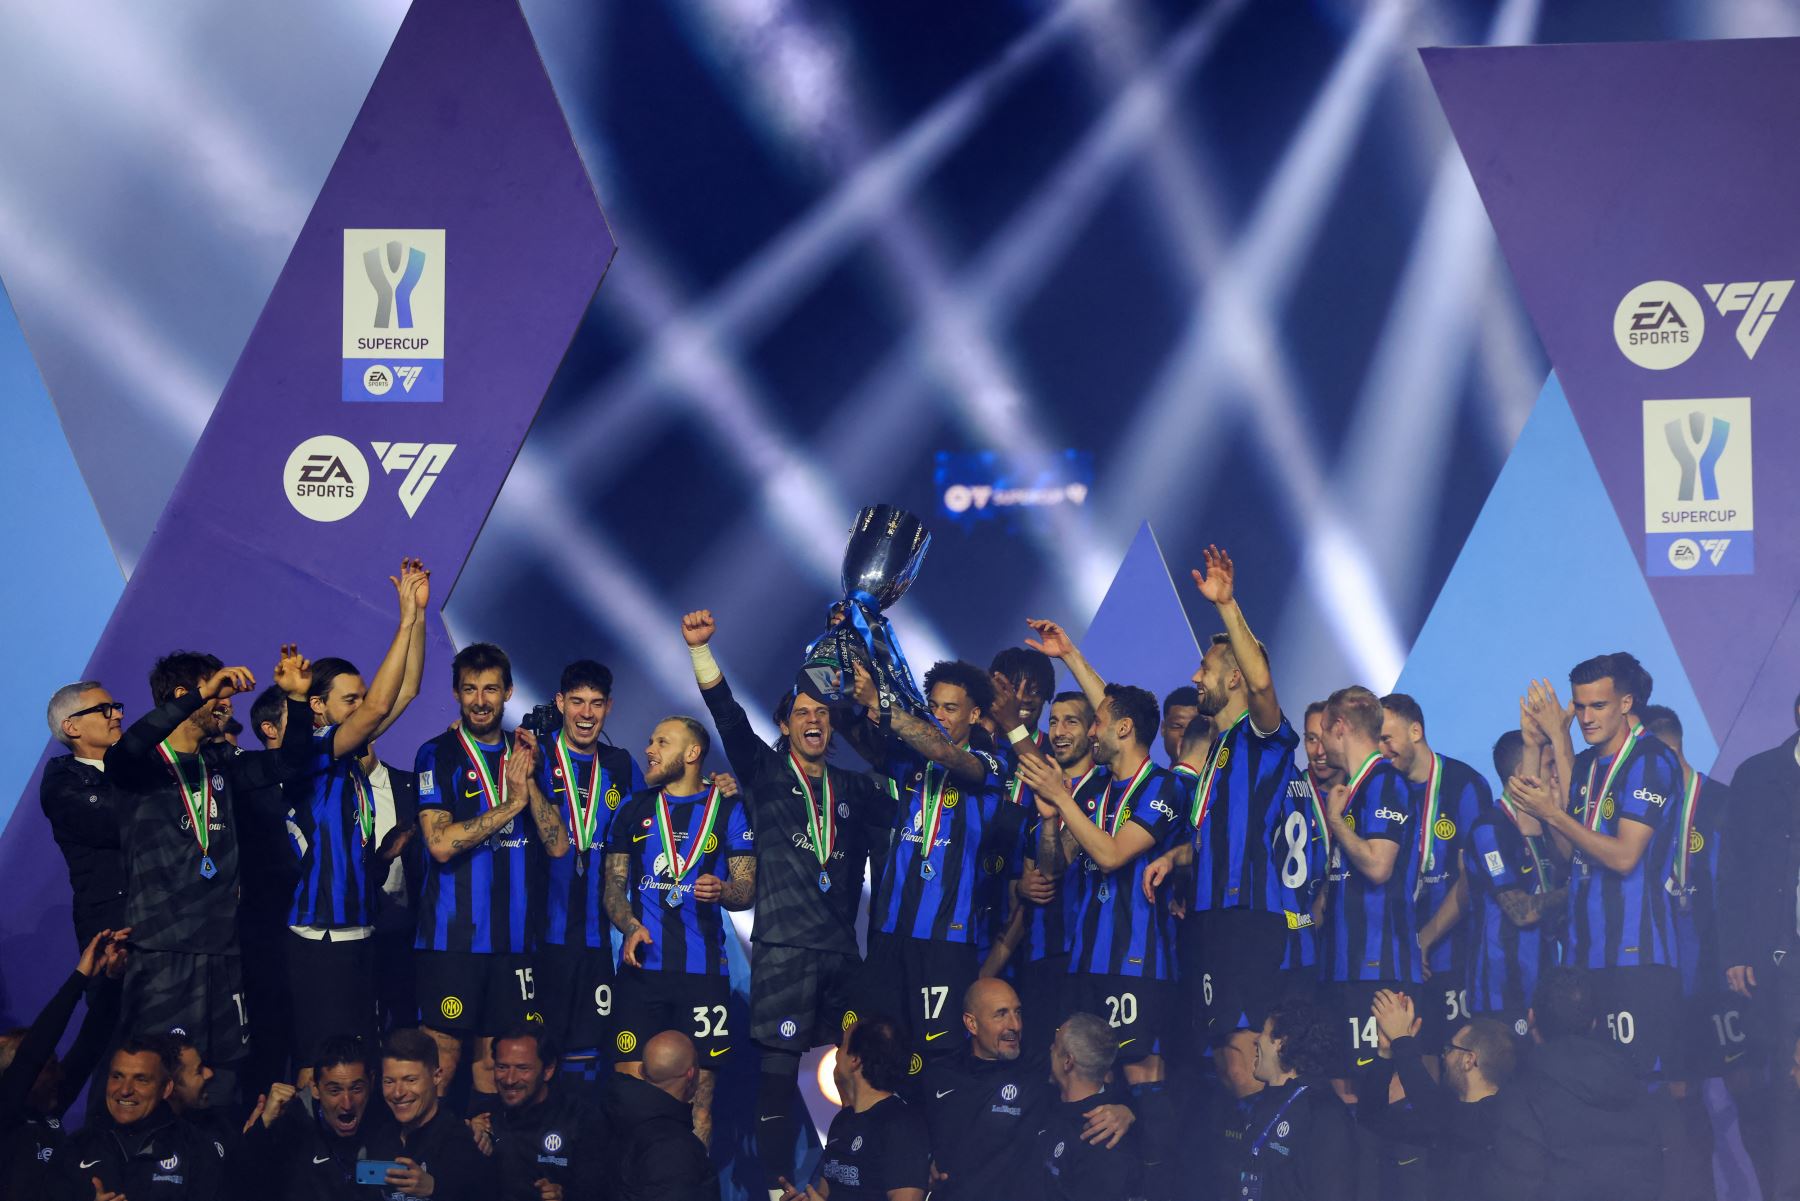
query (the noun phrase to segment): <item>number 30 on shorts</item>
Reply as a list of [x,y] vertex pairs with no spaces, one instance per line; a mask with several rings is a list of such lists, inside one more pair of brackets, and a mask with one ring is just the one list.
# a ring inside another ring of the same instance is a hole
[[1115,1029],[1135,1024],[1138,1018],[1138,1002],[1135,994],[1128,992],[1104,998],[1109,1011],[1108,1016],[1109,1026]]

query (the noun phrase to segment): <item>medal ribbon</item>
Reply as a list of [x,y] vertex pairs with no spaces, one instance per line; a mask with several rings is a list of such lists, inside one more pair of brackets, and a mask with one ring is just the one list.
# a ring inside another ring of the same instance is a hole
[[601,799],[601,767],[598,753],[594,753],[589,783],[587,806],[583,809],[574,759],[561,730],[555,738],[556,751],[562,770],[566,793],[569,803],[569,818],[571,833],[577,852],[586,852],[594,845],[598,810]]
[[[1521,830],[1520,836],[1533,860],[1538,876],[1534,892],[1549,892],[1549,880],[1547,874],[1547,866],[1540,847],[1541,839],[1537,836],[1524,835]],[[1503,790],[1497,799],[1501,809],[1517,828],[1519,824],[1519,816],[1515,805]]]
[[1674,874],[1674,882],[1679,889],[1685,891],[1688,875],[1691,840],[1702,776],[1698,771],[1694,771],[1685,791],[1680,814],[1679,834],[1680,840]]
[[357,824],[362,846],[367,846],[373,840],[375,821],[373,805],[368,793],[367,786],[359,768],[353,764],[348,772],[349,780],[356,799]]
[[1322,800],[1310,769],[1302,769],[1308,791],[1313,818],[1320,833],[1326,852],[1330,852],[1330,829],[1327,823]]
[[1244,722],[1249,715],[1247,709],[1220,734],[1200,781],[1192,810],[1192,825],[1197,833],[1210,807],[1220,759],[1225,753],[1227,745],[1236,728]]
[[[1109,781],[1103,793],[1094,819],[1097,826],[1112,836],[1116,836],[1126,817],[1132,800],[1138,792],[1153,766],[1152,761],[1147,757],[1126,785],[1116,807],[1111,807],[1114,786],[1118,780]],[[1109,806],[1111,809],[1109,826]]]
[[498,789],[480,748],[459,722],[456,732],[466,756],[477,773],[482,795],[484,812],[507,803],[507,785],[505,770],[509,755],[505,748],[505,737],[501,735],[502,748],[501,757],[502,774]]
[[172,772],[182,795],[184,808],[190,817],[196,841],[204,859],[209,853],[210,832],[208,819],[212,806],[212,790],[205,760],[196,752],[201,774],[200,787],[196,789],[190,788],[179,764],[177,756],[165,738],[156,748]]
[[920,789],[921,819],[920,825],[923,837],[919,853],[921,860],[929,859],[935,843],[935,835],[941,823],[942,805],[942,794],[949,781],[948,768],[939,769],[941,776],[933,787],[933,770],[937,765],[928,761],[924,768],[924,776]]
[[1590,762],[1584,813],[1584,822],[1591,831],[1598,831],[1601,822],[1604,798],[1610,793],[1619,773],[1636,746],[1642,727],[1638,726],[1631,730],[1608,770],[1599,794],[1594,792],[1594,783],[1599,756]]
[[814,854],[821,869],[825,869],[835,845],[835,813],[833,793],[828,768],[822,772],[823,809],[821,813],[810,778],[802,769],[791,749],[788,756],[790,768],[802,788],[807,799],[808,832],[813,844]]
[[1348,813],[1358,791],[1376,764],[1382,759],[1379,751],[1371,753],[1350,779],[1348,785],[1348,795],[1344,812]]
[[1420,871],[1415,887],[1415,899],[1424,882],[1424,875],[1435,864],[1435,823],[1439,811],[1442,777],[1442,756],[1434,752],[1427,782],[1426,806],[1420,833],[1419,852]]
[[702,853],[705,842],[711,835],[719,807],[719,788],[715,785],[709,789],[705,799],[705,809],[700,830],[696,834],[689,857],[684,861],[678,855],[673,834],[672,818],[669,811],[666,791],[659,790],[656,813],[658,829],[667,860],[671,880],[678,884],[696,864]]

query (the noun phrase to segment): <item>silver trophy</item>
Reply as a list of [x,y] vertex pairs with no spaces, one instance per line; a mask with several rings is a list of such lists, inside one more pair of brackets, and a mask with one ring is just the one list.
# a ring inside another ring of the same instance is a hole
[[842,568],[844,599],[831,606],[831,626],[807,648],[802,672],[816,694],[830,704],[851,703],[855,664],[859,662],[870,672],[876,687],[883,724],[894,706],[928,720],[930,712],[889,622],[881,613],[901,598],[915,579],[931,538],[918,517],[889,505],[863,507],[851,528]]

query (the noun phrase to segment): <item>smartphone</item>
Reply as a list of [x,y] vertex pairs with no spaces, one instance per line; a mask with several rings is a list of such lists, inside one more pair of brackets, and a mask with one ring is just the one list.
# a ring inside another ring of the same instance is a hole
[[405,1166],[393,1161],[361,1160],[356,1163],[355,1181],[359,1184],[385,1184],[388,1170],[401,1170]]

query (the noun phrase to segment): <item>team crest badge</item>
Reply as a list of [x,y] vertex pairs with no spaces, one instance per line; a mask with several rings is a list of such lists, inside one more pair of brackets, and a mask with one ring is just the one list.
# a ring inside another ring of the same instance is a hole
[[605,802],[609,810],[616,810],[621,800],[621,792],[615,785],[607,789],[605,795]]
[[1440,817],[1433,826],[1433,831],[1436,838],[1442,841],[1448,841],[1454,839],[1456,832],[1456,827],[1453,821],[1446,817]]
[[1704,837],[1700,831],[1694,830],[1689,832],[1688,841],[1688,850],[1690,854],[1697,853],[1703,850],[1705,843]]
[[464,1013],[464,1002],[457,996],[447,996],[440,1003],[440,1013],[445,1019],[456,1020]]
[[636,1035],[631,1031],[620,1031],[617,1036],[615,1042],[617,1049],[623,1053],[630,1053],[634,1051],[637,1045]]

